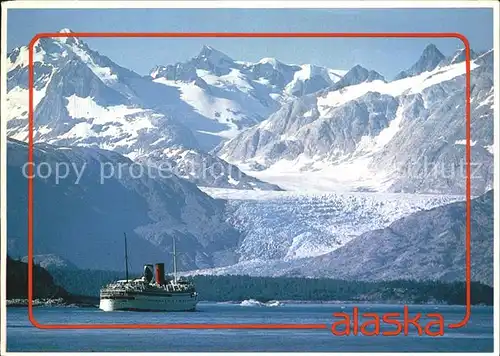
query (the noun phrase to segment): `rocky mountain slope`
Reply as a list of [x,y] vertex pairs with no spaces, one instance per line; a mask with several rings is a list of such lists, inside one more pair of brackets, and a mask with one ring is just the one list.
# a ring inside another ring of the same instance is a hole
[[302,65],[289,65],[272,58],[264,58],[255,63],[238,61],[210,46],[203,46],[199,54],[185,62],[168,65],[159,65],[152,69],[150,75],[155,82],[180,91],[182,99],[194,108],[204,119],[187,117],[182,120],[194,131],[204,148],[214,148],[205,142],[209,139],[214,143],[221,143],[220,138],[231,138],[242,129],[258,124],[279,108],[281,104],[291,98],[312,93],[331,86],[340,80],[345,72],[308,64]]
[[[324,269],[337,276],[345,276],[354,279],[377,279],[382,280],[403,278],[414,279],[425,279],[429,277],[446,281],[465,280],[465,203],[459,202],[410,215],[393,223],[386,228],[369,232],[354,240],[342,248],[305,265],[306,269],[313,264],[317,266],[316,273]],[[473,200],[471,222],[472,279],[493,286],[493,190]]]
[[[186,99],[178,87],[162,84],[148,76],[144,77],[118,65],[106,57],[94,51],[83,41],[74,37],[62,38],[41,38],[35,46],[34,61],[34,106],[34,141],[60,145],[73,145],[97,147],[116,151],[144,164],[168,166],[177,174],[177,167],[189,166],[194,168],[182,177],[202,185],[242,189],[280,189],[274,185],[267,184],[245,174],[236,167],[210,155],[204,148],[211,147],[209,141],[223,125],[215,123],[212,117],[203,116],[196,107],[192,107],[192,100],[198,102],[197,98]],[[7,57],[7,132],[10,137],[24,141],[28,139],[28,47],[15,48]],[[222,176],[215,181],[206,171],[213,168],[214,161],[223,166]],[[178,154],[179,150],[190,152],[187,154]],[[219,138],[212,146],[221,142]],[[222,97],[226,93],[220,90]]]
[[[465,67],[463,50],[446,59],[434,45],[429,45],[415,64],[393,81],[388,82],[378,75],[358,67],[351,69],[339,82],[327,89],[289,101],[266,120],[244,131],[215,150],[220,157],[243,168],[247,173],[272,182],[278,182],[286,189],[308,188],[322,180],[326,182],[319,189],[338,189],[428,193],[462,194],[465,190]],[[493,51],[473,55],[471,79],[471,101],[472,189],[475,194],[481,194],[492,188],[493,178]]]
[[[223,220],[224,201],[212,199],[193,184],[173,176],[162,175],[159,171],[150,170],[115,152],[83,147],[63,147],[37,143],[34,153],[34,255],[54,255],[68,260],[80,268],[124,270],[124,233],[127,233],[131,269],[139,271],[144,263],[166,262],[167,266],[171,263],[172,238],[178,238],[177,246],[182,255],[179,259],[179,267],[186,269],[232,264],[240,234]],[[8,253],[14,256],[25,256],[27,249],[27,173],[26,168],[27,144],[9,139],[7,146],[7,155]]]
[[[209,46],[204,46],[198,54],[184,62],[155,66],[149,76],[140,76],[96,52],[79,38],[40,39],[35,48],[35,141],[54,144],[92,146],[116,151],[144,164],[169,168],[179,176],[205,187],[276,190],[309,187],[322,180],[319,190],[338,189],[460,194],[465,190],[465,56],[462,50],[446,58],[433,43],[428,45],[414,64],[389,81],[376,71],[355,65],[348,71],[335,70],[310,64],[290,65],[273,58],[266,58],[254,63],[239,61]],[[492,187],[493,117],[493,50],[479,53],[472,52],[472,84],[471,88],[473,191],[479,195]],[[27,47],[19,47],[10,53],[7,61],[8,75],[8,135],[19,140],[27,140]]]
[[[370,230],[383,229],[410,214],[462,199],[465,191],[465,56],[463,50],[446,57],[431,43],[413,65],[390,80],[374,70],[355,65],[347,72],[308,64],[292,65],[268,57],[254,63],[239,61],[207,45],[193,58],[174,64],[159,65],[143,77],[93,50],[80,38],[45,38],[35,45],[35,160],[41,170],[35,180],[35,254],[48,263],[73,264],[80,268],[123,269],[123,231],[130,237],[131,263],[137,271],[145,262],[168,261],[172,237],[179,237],[179,249],[185,251],[179,263],[185,269],[204,270],[208,273],[293,274],[319,276],[348,273],[345,278],[383,278],[381,269],[362,270],[354,261],[345,262],[349,273],[332,262],[339,256],[339,263],[364,252],[355,244],[364,232],[387,248],[388,257],[413,265],[436,236],[426,230],[420,235],[390,235],[385,229],[382,237]],[[9,252],[18,257],[26,255],[26,180],[21,173],[27,157],[28,47],[19,47],[10,52],[7,59],[7,100],[8,166]],[[472,143],[472,194],[481,195],[493,186],[493,51],[472,53],[471,119]],[[456,220],[445,214],[424,216],[435,221],[438,237],[448,244],[459,238],[461,214],[455,214]],[[432,257],[433,271],[442,279],[453,279],[461,274],[448,263],[461,258],[453,243],[449,253],[442,247],[444,257]],[[68,175],[59,181],[43,170],[69,167]],[[383,243],[394,239],[415,253],[408,257],[404,249],[392,250]],[[219,188],[230,188],[229,203],[209,196],[204,191],[220,199]],[[475,278],[489,280],[487,263]],[[400,266],[381,266],[390,270],[383,277],[392,278]],[[290,195],[282,189],[300,191],[299,195]],[[366,240],[366,253],[374,253]],[[385,193],[374,199],[373,191]],[[320,191],[326,195],[313,195],[310,191]],[[455,226],[451,234],[444,226]],[[402,237],[415,240],[414,246]],[[413,193],[438,193],[432,196]],[[111,170],[115,173],[101,181]]]
[[[36,142],[64,145],[92,146],[116,151],[143,164],[169,166],[177,174],[199,185],[241,189],[280,190],[276,185],[268,184],[245,174],[235,167],[207,152],[245,128],[260,122],[280,107],[281,103],[292,98],[326,88],[339,80],[344,72],[311,65],[287,65],[269,57],[255,63],[235,61],[212,47],[204,46],[198,55],[183,63],[155,67],[149,76],[141,76],[93,50],[82,40],[75,37],[41,38],[35,46],[34,60],[35,120],[34,138]],[[13,50],[7,57],[7,79],[8,83],[7,106],[8,135],[19,140],[27,141],[28,129],[28,48],[24,46]],[[206,172],[217,168],[223,172],[216,179]],[[192,168],[186,173],[186,166]],[[63,29],[67,33],[72,31]]]

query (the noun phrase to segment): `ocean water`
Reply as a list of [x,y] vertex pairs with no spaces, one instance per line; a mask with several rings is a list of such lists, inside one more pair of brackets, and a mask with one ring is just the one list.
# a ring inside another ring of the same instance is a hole
[[[444,352],[493,352],[493,307],[473,307],[470,321],[463,329],[446,329],[443,337],[418,336],[416,329],[410,325],[410,335],[390,336],[334,336],[330,330],[331,323],[340,320],[333,317],[331,313],[340,312],[352,313],[354,305],[324,304],[287,304],[276,307],[242,306],[237,304],[199,303],[196,312],[168,313],[124,312],[103,312],[94,308],[38,307],[33,310],[38,322],[44,324],[114,323],[118,324],[153,323],[244,323],[248,324],[263,323],[287,323],[328,324],[329,328],[322,330],[189,330],[155,329],[129,330],[46,330],[33,327],[27,317],[28,308],[7,308],[7,348],[8,352],[37,351],[107,351],[166,352],[189,351],[270,351],[377,352],[385,351]],[[420,313],[442,313],[446,324],[463,320],[464,306],[410,306],[410,316]],[[404,312],[401,305],[358,304],[360,314],[367,312],[375,313]],[[394,326],[381,324],[381,330],[395,330]],[[429,319],[422,318],[420,324],[424,327]],[[367,320],[360,317],[360,321]]]

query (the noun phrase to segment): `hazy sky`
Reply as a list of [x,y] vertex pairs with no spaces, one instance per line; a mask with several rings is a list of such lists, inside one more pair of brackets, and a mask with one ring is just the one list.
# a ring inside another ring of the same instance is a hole
[[[27,43],[37,32],[55,32],[63,28],[69,28],[76,32],[118,32],[122,31],[147,32],[173,32],[177,31],[194,32],[294,32],[458,32],[467,36],[474,50],[486,50],[493,47],[493,13],[491,9],[355,9],[328,10],[280,9],[110,9],[34,10],[10,9],[7,16],[8,36],[8,50]],[[390,78],[416,61],[424,48],[430,42],[435,43],[445,55],[449,55],[462,46],[461,42],[455,39],[209,39],[89,39],[84,39],[92,48],[109,57],[116,62],[141,74],[147,74],[155,64],[167,64],[185,60],[196,55],[204,44],[211,45],[237,60],[256,61],[264,57],[274,57],[286,63],[312,63],[338,69],[348,69],[357,64],[373,69]]]

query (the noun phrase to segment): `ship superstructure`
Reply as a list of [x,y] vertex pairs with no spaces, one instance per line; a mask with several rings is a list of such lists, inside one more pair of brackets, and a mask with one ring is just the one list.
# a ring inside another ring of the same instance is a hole
[[187,280],[176,276],[176,260],[175,241],[174,239],[173,250],[174,273],[172,278],[165,278],[164,263],[150,264],[144,265],[143,277],[133,279],[128,279],[128,267],[126,261],[126,279],[113,282],[102,288],[100,292],[100,309],[107,311],[124,310],[147,311],[194,311],[196,307],[198,295],[193,284]]

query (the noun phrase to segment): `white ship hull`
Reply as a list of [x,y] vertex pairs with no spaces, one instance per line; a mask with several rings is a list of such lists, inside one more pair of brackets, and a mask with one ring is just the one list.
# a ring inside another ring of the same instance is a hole
[[156,295],[138,294],[124,298],[101,298],[99,308],[104,311],[130,310],[139,311],[194,311],[197,303],[197,298],[189,293],[180,293],[178,294],[172,294],[169,296]]

